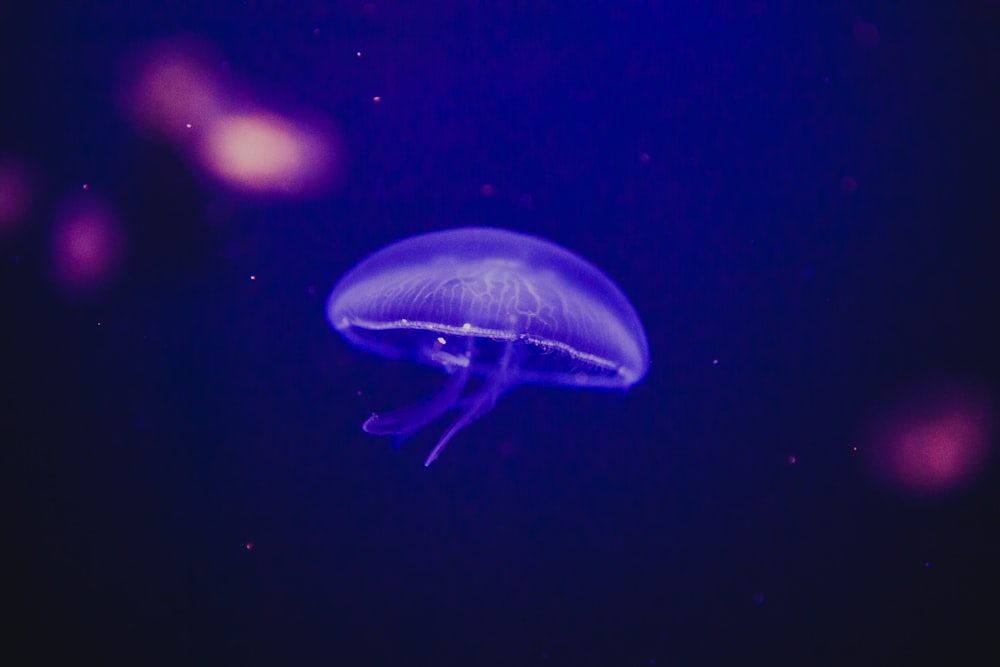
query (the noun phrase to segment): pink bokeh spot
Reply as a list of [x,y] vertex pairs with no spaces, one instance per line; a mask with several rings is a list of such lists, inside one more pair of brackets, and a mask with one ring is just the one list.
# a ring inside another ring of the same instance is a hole
[[106,285],[113,277],[122,259],[124,247],[124,239],[119,222],[105,207],[94,203],[87,203],[70,208],[54,224],[51,237],[51,268],[54,282],[73,296],[81,296]]
[[902,491],[919,495],[934,495],[968,485],[983,467],[988,457],[993,433],[991,414],[985,393],[967,384],[947,382],[925,385],[910,391],[885,408],[874,422],[869,445],[872,472],[881,480]]
[[30,179],[26,169],[19,161],[9,158],[0,158],[0,233],[17,227],[27,212],[31,198]]
[[123,103],[130,116],[139,127],[165,136],[176,141],[185,141],[191,130],[196,130],[217,117],[225,106],[223,86],[210,65],[212,48],[204,43],[189,43],[177,41],[161,43],[151,48],[132,63],[132,73],[123,92]]

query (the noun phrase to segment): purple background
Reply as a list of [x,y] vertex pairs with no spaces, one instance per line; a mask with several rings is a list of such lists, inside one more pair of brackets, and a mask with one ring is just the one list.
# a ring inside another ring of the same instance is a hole
[[[14,3],[0,8],[0,153],[21,156],[40,174],[37,203],[20,231],[0,239],[4,396],[0,410],[7,628],[3,654],[101,659],[105,664],[474,665],[973,664],[972,655],[996,660],[998,474],[995,458],[974,485],[933,501],[901,497],[870,481],[851,446],[879,401],[922,377],[979,377],[997,396],[998,170],[999,13],[995,3],[691,1],[657,3],[402,2]],[[456,438],[432,468],[420,465],[440,426],[417,435],[399,450],[359,429],[371,411],[408,404],[441,384],[434,371],[382,360],[349,347],[325,323],[324,300],[335,279],[366,254],[415,232],[481,223],[543,235],[589,258],[622,285],[645,323],[653,356],[649,377],[629,394],[522,387]],[[337,123],[350,156],[342,189],[307,201],[259,201],[222,193],[200,179],[169,146],[139,137],[114,105],[123,64],[145,40],[184,33],[206,36],[268,102],[319,109]],[[43,262],[48,224],[62,197],[85,183],[111,201],[128,226],[130,260],[119,282],[94,301],[69,303],[48,283]],[[859,19],[878,28],[878,45],[866,47],[853,33]]]

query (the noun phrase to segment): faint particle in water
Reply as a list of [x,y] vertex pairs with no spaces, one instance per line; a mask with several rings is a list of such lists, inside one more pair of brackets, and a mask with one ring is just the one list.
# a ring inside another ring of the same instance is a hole
[[649,154],[650,153],[642,152],[639,156],[639,162],[642,164],[647,164],[650,162],[651,158]]
[[[391,244],[356,265],[337,282],[327,301],[327,318],[334,329],[354,345],[393,359],[406,359],[443,369],[449,376],[440,391],[417,405],[371,416],[362,426],[366,432],[379,435],[409,435],[456,408],[461,413],[425,459],[425,467],[431,464],[457,432],[492,409],[500,396],[520,383],[626,390],[646,376],[650,356],[645,331],[633,307],[619,287],[595,266],[567,249],[540,238],[495,228],[460,228],[416,236]],[[471,377],[480,376],[481,384],[470,397],[461,396]]]
[[858,185],[855,179],[852,176],[846,175],[842,177],[840,185],[843,192],[847,194],[854,194],[857,190]]
[[374,103],[379,103],[382,101],[382,97],[378,95],[377,95],[372,98]]
[[860,45],[865,48],[871,49],[877,46],[879,41],[879,31],[873,24],[862,20],[856,20],[852,27],[852,34],[855,41]]
[[787,461],[789,465],[794,465],[797,463],[797,459],[795,455],[792,455],[788,456]]
[[713,365],[718,365],[719,363],[719,359],[715,358],[717,359],[713,359],[712,362]]
[[485,197],[492,197],[495,193],[495,189],[490,183],[486,183],[481,186],[480,190],[481,194]]
[[247,551],[251,551],[253,550],[255,545],[252,541],[247,541],[244,546],[245,550]]
[[517,442],[512,439],[507,439],[501,443],[498,449],[499,453],[502,458],[511,458],[516,454],[519,448]]

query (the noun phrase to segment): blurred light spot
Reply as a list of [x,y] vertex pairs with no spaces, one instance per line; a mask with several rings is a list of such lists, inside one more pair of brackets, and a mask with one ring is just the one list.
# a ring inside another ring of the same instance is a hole
[[787,459],[788,464],[793,465],[797,463],[797,459],[794,455],[790,455]]
[[249,541],[245,543],[245,549],[248,551],[252,551],[254,548],[254,543],[251,541]]
[[378,103],[380,103],[382,100],[381,96],[376,95],[376,96],[373,97],[373,102]]
[[356,53],[356,57],[359,58],[363,57],[362,56],[362,52],[361,51],[357,51]]
[[85,204],[78,204],[68,207],[54,223],[51,238],[51,268],[53,281],[72,296],[86,296],[107,284],[114,276],[124,253],[124,238],[118,221],[107,208],[97,203],[89,201]]
[[277,114],[261,111],[224,116],[215,122],[206,133],[201,153],[204,168],[227,184],[240,189],[262,192],[297,194],[312,189],[326,178],[330,170],[330,148],[326,139],[313,129],[299,125]]
[[853,177],[844,175],[841,180],[841,188],[844,193],[851,194],[855,193],[857,190],[857,182]]
[[877,29],[873,24],[859,20],[854,23],[852,30],[853,36],[856,42],[865,48],[873,48],[877,46],[879,39],[879,34]]
[[222,85],[208,64],[212,48],[204,44],[177,41],[158,44],[128,64],[130,68],[122,94],[122,102],[128,114],[139,127],[176,139],[181,139],[184,131],[195,125],[203,125],[221,113],[224,103]]
[[82,190],[87,191],[89,188],[89,184],[85,183],[83,184],[82,185]]
[[719,363],[719,359],[713,359],[712,362],[713,365],[718,365]]
[[17,161],[12,159],[0,158],[0,234],[16,227],[23,218],[29,207],[31,196],[31,189],[26,168]]
[[294,116],[256,105],[251,87],[232,75],[211,44],[174,39],[154,46],[127,64],[128,72],[121,96],[123,106],[134,123],[140,128],[166,137],[209,176],[232,189],[257,194],[296,196],[322,192],[329,186],[337,185],[342,165],[341,147],[331,123],[319,114],[296,110]]
[[482,196],[489,197],[495,194],[495,188],[490,184],[483,184],[480,189]]
[[967,383],[948,381],[930,383],[911,390],[883,408],[870,427],[869,443],[866,451],[870,456],[871,472],[879,479],[902,491],[920,495],[932,495],[967,485],[982,468],[988,457],[992,435],[992,417],[986,393]]
[[640,154],[639,159],[640,163],[644,164],[648,164],[649,163],[651,158],[649,154],[645,152],[644,152]]

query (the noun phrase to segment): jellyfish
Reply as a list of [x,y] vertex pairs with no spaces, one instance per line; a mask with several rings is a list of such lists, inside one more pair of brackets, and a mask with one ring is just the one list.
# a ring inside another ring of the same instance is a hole
[[[454,409],[459,414],[425,459],[425,467],[434,462],[451,439],[465,427],[491,410],[503,394],[519,384],[532,383],[571,387],[627,390],[645,377],[649,362],[648,342],[639,316],[621,289],[598,268],[580,256],[548,240],[503,229],[478,227],[452,229],[418,235],[391,244],[356,264],[335,285],[326,303],[326,315],[331,326],[351,344],[391,359],[407,360],[440,368],[448,375],[439,391],[413,406],[370,415],[361,428],[369,434],[407,436]],[[463,396],[472,378],[478,378],[478,386]]]

